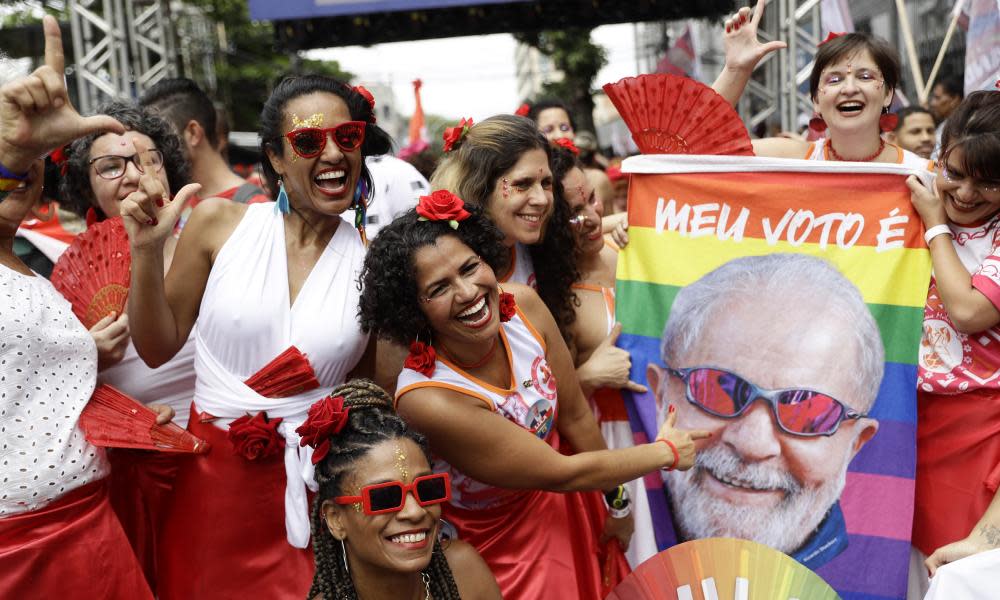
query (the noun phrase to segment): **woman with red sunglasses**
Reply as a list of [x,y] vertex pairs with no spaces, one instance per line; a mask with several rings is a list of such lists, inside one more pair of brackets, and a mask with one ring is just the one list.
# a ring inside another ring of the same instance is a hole
[[[913,202],[926,228],[925,238],[933,261],[933,276],[924,313],[924,324],[919,356],[916,489],[913,531],[914,558],[925,559],[931,574],[943,565],[978,552],[1000,547],[1000,378],[1000,355],[995,344],[1000,337],[1000,96],[1000,91],[979,91],[968,95],[946,122],[942,135],[942,148],[934,187],[926,189],[915,176],[908,179]],[[911,561],[911,589],[922,597],[928,582],[921,560]]]
[[451,496],[449,473],[432,473],[426,441],[393,412],[391,397],[369,380],[355,380],[334,389],[329,396],[314,405],[300,430],[303,444],[314,448],[315,479],[320,488],[313,505],[312,522],[316,569],[308,599],[406,598],[444,600],[498,600],[501,595],[491,572],[473,548],[462,540],[442,539],[441,507]]
[[[305,76],[282,80],[266,103],[260,118],[264,173],[278,194],[278,202],[247,205],[207,198],[195,207],[182,233],[170,269],[165,278],[161,250],[182,210],[155,180],[140,180],[139,189],[122,202],[121,211],[130,239],[133,263],[128,312],[133,341],[142,360],[155,368],[179,351],[197,319],[195,364],[196,386],[188,429],[212,445],[210,453],[187,460],[180,469],[163,524],[164,535],[158,553],[158,597],[165,600],[230,597],[304,598],[312,576],[307,503],[308,451],[299,447],[295,429],[312,403],[353,374],[370,374],[373,369],[373,346],[356,322],[358,293],[355,282],[365,251],[362,235],[340,217],[346,208],[364,206],[372,186],[363,157],[388,152],[391,139],[375,124],[374,103],[359,90],[327,77]],[[292,346],[306,355],[317,385],[264,397],[243,382]]]
[[[602,599],[627,566],[619,550],[627,546],[632,526],[629,501],[621,484],[661,468],[690,468],[695,457],[695,440],[707,436],[704,432],[676,430],[668,419],[655,442],[609,452],[578,383],[570,354],[553,318],[537,294],[528,286],[510,283],[500,291],[496,274],[509,256],[500,231],[481,210],[442,190],[421,198],[416,209],[402,215],[379,232],[364,262],[360,316],[363,328],[398,344],[410,345],[410,354],[397,381],[396,408],[413,428],[427,435],[435,456],[435,470],[449,472],[453,483],[451,499],[444,506],[445,518],[456,527],[458,537],[472,544],[491,568],[506,598],[570,597],[583,600]],[[605,491],[606,510],[597,490]]]

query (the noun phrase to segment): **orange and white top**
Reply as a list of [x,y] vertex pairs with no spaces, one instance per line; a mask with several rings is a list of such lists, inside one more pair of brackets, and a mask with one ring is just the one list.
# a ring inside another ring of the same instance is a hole
[[[896,150],[897,156],[895,163],[914,169],[920,169],[932,172],[935,170],[934,162],[919,156],[894,144],[886,144],[887,146]],[[805,157],[806,160],[835,160],[830,156],[830,152],[825,138],[820,139],[812,142]]]
[[[508,388],[501,388],[484,381],[468,373],[453,362],[438,353],[432,377],[428,377],[416,371],[404,367],[397,381],[396,405],[405,400],[406,394],[420,388],[439,388],[454,391],[481,401],[492,411],[499,414],[556,448],[559,440],[554,428],[557,411],[557,381],[546,360],[546,346],[543,338],[519,309],[510,321],[500,325],[500,344],[507,355],[511,371]],[[503,505],[520,497],[526,491],[500,488],[472,479],[436,456],[432,466],[434,472],[448,471],[452,479],[452,504],[459,507],[475,510]]]

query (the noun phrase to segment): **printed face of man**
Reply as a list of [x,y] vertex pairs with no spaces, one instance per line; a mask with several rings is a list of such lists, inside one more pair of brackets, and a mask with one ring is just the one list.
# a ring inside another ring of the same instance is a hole
[[[867,418],[843,421],[833,436],[799,437],[781,431],[767,400],[758,398],[740,416],[729,419],[713,416],[686,399],[684,381],[651,364],[647,375],[663,418],[668,404],[676,406],[678,428],[711,430],[714,435],[699,447],[696,464],[690,471],[665,473],[664,478],[670,493],[674,518],[684,539],[724,536],[749,539],[791,554],[803,544],[838,499],[845,485],[847,464],[877,430],[877,422]],[[856,379],[858,367],[854,337],[843,334],[845,324],[824,313],[822,302],[755,297],[722,302],[685,356],[674,357],[673,368],[712,367],[732,372],[765,390],[804,389],[825,393],[858,412],[864,412]]]

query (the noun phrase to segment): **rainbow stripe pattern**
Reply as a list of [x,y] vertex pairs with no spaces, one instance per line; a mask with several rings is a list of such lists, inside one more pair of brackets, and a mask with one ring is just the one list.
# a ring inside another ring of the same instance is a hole
[[[632,353],[632,380],[645,384],[648,363],[660,364],[660,339],[673,299],[681,288],[736,257],[781,252],[801,253],[826,258],[859,288],[880,329],[885,349],[885,373],[871,416],[879,421],[878,432],[849,464],[846,486],[840,500],[849,543],[842,553],[815,570],[846,600],[878,600],[905,597],[914,493],[917,354],[931,266],[920,219],[911,206],[903,166],[735,157],[644,156],[627,159],[623,169],[632,174],[629,195],[629,244],[620,254],[617,276],[617,319],[624,327],[618,345]],[[660,550],[683,541],[677,538],[660,478],[655,474],[646,479]],[[637,444],[651,439],[657,434],[655,400],[650,394],[624,395]]]

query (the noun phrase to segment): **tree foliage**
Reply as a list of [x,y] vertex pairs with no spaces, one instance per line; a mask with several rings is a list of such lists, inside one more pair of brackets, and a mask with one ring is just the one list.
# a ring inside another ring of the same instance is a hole
[[594,131],[593,116],[594,105],[592,88],[594,80],[599,72],[607,63],[606,49],[591,40],[591,28],[571,28],[569,29],[534,32],[515,34],[517,40],[536,48],[550,58],[555,68],[562,72],[563,80],[546,82],[543,86],[543,95],[560,99],[568,105],[573,113],[578,129]]

